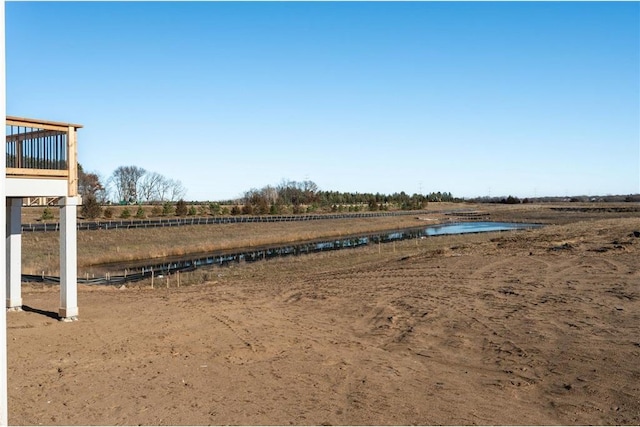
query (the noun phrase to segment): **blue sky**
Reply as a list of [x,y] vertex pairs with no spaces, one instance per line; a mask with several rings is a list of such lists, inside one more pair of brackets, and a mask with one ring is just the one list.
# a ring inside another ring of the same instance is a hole
[[221,200],[240,196],[244,191],[289,180],[311,179],[323,190],[382,193],[448,191],[459,197],[515,195],[522,196],[640,193],[640,2],[497,3],[471,2],[256,2],[220,3],[138,2],[6,2],[7,114],[84,124],[79,136],[79,159],[84,168],[108,177],[117,166],[133,164],[184,182],[189,200]]

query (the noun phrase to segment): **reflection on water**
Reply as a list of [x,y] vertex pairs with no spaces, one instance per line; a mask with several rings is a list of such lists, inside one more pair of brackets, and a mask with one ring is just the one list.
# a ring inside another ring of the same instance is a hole
[[[298,255],[358,247],[366,245],[443,235],[518,230],[536,228],[542,226],[538,224],[523,224],[496,222],[467,222],[446,224],[382,233],[374,233],[324,241],[303,242],[276,247],[238,250],[234,253],[217,253],[194,255],[187,257],[166,259],[161,262],[149,260],[146,265],[144,263],[112,265],[106,269],[112,271],[129,271],[127,276],[110,276],[109,282],[113,283],[118,280],[129,281],[139,280],[151,276],[152,272],[157,275],[181,271],[193,270],[199,267],[216,265],[223,266],[231,263],[250,262],[291,255]],[[94,279],[91,283],[97,283]]]
[[449,235],[453,234],[476,233],[485,232],[519,230],[540,227],[538,224],[523,224],[499,222],[466,222],[462,223],[457,223],[438,225],[427,227],[424,231],[424,235],[428,236]]

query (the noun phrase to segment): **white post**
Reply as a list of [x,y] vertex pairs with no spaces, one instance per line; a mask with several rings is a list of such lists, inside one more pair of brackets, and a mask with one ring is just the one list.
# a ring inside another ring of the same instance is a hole
[[77,215],[77,207],[80,202],[80,197],[62,197],[60,203],[60,298],[59,317],[64,321],[70,321],[77,320],[78,313],[77,298],[77,225],[76,221]]
[[[6,310],[0,310],[0,425],[4,426],[8,426],[8,395],[7,372],[7,337]],[[0,58],[0,122],[2,122],[1,129],[6,129],[6,106],[5,43],[5,0],[0,0],[0,49],[2,58]],[[6,195],[6,156],[2,154],[0,161],[0,179],[4,181],[0,187],[0,199],[5,199]],[[6,236],[0,236],[0,260],[4,260],[6,255]],[[6,278],[6,264],[0,261],[0,278]],[[6,300],[6,286],[0,286],[0,301]],[[6,223],[6,209],[0,209],[0,223]],[[0,233],[6,231],[5,227],[0,227]]]
[[6,288],[7,293],[6,298],[6,306],[8,310],[21,310],[22,305],[21,290],[21,216],[22,198],[6,198],[6,281],[7,279]]

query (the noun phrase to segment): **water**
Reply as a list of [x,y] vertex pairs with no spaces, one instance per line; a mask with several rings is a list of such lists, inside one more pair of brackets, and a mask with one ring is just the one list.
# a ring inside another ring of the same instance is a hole
[[239,250],[235,253],[224,253],[201,255],[192,255],[187,259],[178,259],[168,260],[164,263],[146,267],[147,271],[152,268],[158,270],[170,270],[184,268],[195,268],[210,265],[226,265],[233,262],[249,262],[291,255],[298,255],[365,246],[365,245],[391,242],[425,237],[458,234],[503,231],[521,230],[541,227],[539,224],[528,224],[497,222],[463,222],[437,225],[383,233],[374,233],[324,241],[302,242],[276,247]]
[[462,223],[457,223],[438,225],[427,227],[425,230],[425,236],[433,236],[457,234],[474,233],[518,230],[536,228],[541,226],[538,224],[524,224],[500,222],[464,222]]
[[[153,274],[158,275],[180,271],[190,271],[200,267],[209,266],[223,266],[231,263],[250,262],[292,255],[299,255],[351,248],[372,244],[385,243],[410,239],[434,237],[445,235],[520,230],[542,227],[540,224],[527,224],[496,222],[463,222],[445,224],[381,233],[373,233],[321,241],[301,242],[274,247],[238,249],[235,253],[219,252],[207,254],[193,254],[187,257],[168,258],[160,262],[156,260],[141,261],[134,263],[121,263],[102,266],[103,273],[117,271],[121,272],[127,270],[127,275],[109,275],[109,278],[87,279],[79,278],[78,283],[105,284],[120,283],[139,280],[149,277]],[[57,282],[59,278],[49,277],[31,276],[23,275],[23,280],[30,281],[35,280]]]

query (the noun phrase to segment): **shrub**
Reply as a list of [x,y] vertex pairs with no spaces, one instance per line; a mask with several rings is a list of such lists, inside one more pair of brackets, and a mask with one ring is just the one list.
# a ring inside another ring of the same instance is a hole
[[100,216],[102,212],[102,208],[93,194],[88,194],[83,198],[84,200],[81,210],[81,215],[86,219],[94,219]]
[[[209,206],[209,211],[211,215],[217,215],[221,214],[221,207],[219,203],[210,203]],[[228,210],[227,208],[227,212],[228,214]]]
[[199,205],[198,208],[198,215],[202,216],[206,216],[208,214],[208,210],[207,206],[203,205]]
[[265,215],[269,213],[270,209],[267,199],[261,198],[258,202],[258,203],[255,209],[255,212],[260,215]]
[[229,215],[230,212],[228,207],[225,207],[221,209],[221,215]]
[[112,208],[110,207],[106,207],[103,212],[103,216],[108,219],[110,219],[113,217],[114,213]]
[[502,203],[509,204],[519,204],[520,202],[520,200],[516,197],[509,195],[505,201]]
[[135,218],[139,219],[143,219],[146,218],[145,210],[144,210],[142,206],[139,206],[136,213]]
[[162,215],[163,211],[162,207],[158,205],[154,205],[151,210],[151,215],[155,217],[160,216]]
[[41,216],[41,220],[45,221],[54,219],[54,215],[50,208],[47,205],[44,210]]
[[230,213],[232,215],[239,215],[241,213],[241,209],[236,205],[234,205],[231,210]]
[[188,211],[187,205],[185,201],[181,198],[176,204],[176,216],[180,216],[182,217],[187,215]]
[[198,214],[197,210],[195,206],[191,206],[188,210],[187,215],[190,216],[194,216]]
[[129,208],[125,208],[121,213],[120,218],[125,219],[127,219],[131,217],[131,211],[130,213]]
[[174,210],[173,206],[171,202],[165,202],[164,204],[163,202],[162,212],[162,216],[168,216],[172,214]]

